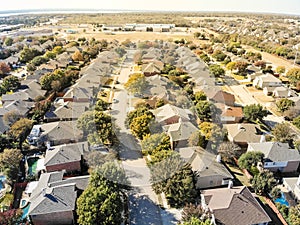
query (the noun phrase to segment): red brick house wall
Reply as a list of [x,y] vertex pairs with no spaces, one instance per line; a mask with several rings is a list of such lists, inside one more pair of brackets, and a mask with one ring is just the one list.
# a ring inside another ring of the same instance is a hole
[[59,212],[46,214],[34,215],[30,215],[31,220],[34,225],[73,225],[75,221],[74,222],[74,218],[73,211],[67,211],[63,212]]
[[75,161],[77,162],[73,162],[60,164],[48,166],[46,166],[46,171],[48,172],[52,172],[57,171],[66,170],[66,172],[81,171],[81,161]]

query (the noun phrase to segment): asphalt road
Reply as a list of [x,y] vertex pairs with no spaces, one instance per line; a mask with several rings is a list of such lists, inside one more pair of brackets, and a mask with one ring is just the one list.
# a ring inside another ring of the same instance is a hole
[[118,78],[119,84],[115,84],[114,102],[112,105],[111,115],[115,118],[118,129],[118,138],[120,143],[119,150],[119,154],[124,169],[131,183],[132,190],[129,196],[129,202],[130,218],[131,224],[138,225],[167,225],[176,224],[177,221],[171,213],[160,209],[158,205],[157,195],[152,191],[150,180],[150,171],[146,164],[141,152],[141,147],[139,142],[130,132],[125,126],[125,121],[127,113],[132,109],[130,97],[126,90],[124,89],[123,84],[128,80],[130,72],[130,68],[133,62],[134,51],[130,51],[121,68]]

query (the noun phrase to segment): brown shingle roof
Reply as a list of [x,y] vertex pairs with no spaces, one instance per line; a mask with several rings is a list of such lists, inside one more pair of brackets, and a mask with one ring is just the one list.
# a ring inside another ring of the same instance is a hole
[[222,224],[231,225],[246,225],[266,223],[271,221],[268,215],[253,196],[247,187],[234,187],[230,189],[228,188],[223,188],[207,190],[203,191],[204,198],[208,207],[212,210],[214,215]]

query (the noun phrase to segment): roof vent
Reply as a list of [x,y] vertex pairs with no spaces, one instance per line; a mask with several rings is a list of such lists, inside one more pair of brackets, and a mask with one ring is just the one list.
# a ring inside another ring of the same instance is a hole
[[231,189],[233,186],[233,181],[231,180],[229,180],[228,185],[228,189]]
[[41,192],[44,198],[46,195],[46,188],[42,188]]
[[219,163],[221,163],[221,155],[219,153],[216,158],[216,161]]

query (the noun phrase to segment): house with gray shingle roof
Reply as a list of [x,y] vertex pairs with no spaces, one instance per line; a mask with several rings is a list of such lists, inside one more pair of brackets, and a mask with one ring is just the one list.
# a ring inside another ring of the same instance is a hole
[[72,224],[76,222],[75,214],[76,206],[76,201],[80,193],[87,187],[88,183],[89,176],[83,176],[63,179],[63,171],[58,172],[46,173],[42,174],[36,186],[33,190],[30,196],[29,203],[29,209],[28,214],[33,224],[46,225],[59,225]]
[[255,124],[252,124],[247,123],[243,124],[227,124],[223,126],[227,129],[228,136],[228,140],[232,142],[237,144],[243,148],[247,148],[249,142],[250,143],[256,143],[261,141],[262,139],[262,132],[259,127]]
[[69,143],[74,143],[78,142],[82,139],[83,135],[82,131],[77,128],[76,121],[59,121],[57,122],[46,123],[44,124],[38,125],[34,125],[31,132],[27,138],[29,144],[34,145],[38,145],[38,146],[47,144],[46,143],[46,142],[50,142],[51,146]]
[[190,110],[186,109],[183,109],[176,106],[169,104],[167,104],[165,105],[153,110],[152,111],[155,116],[157,122],[163,125],[167,125],[177,123],[179,122],[179,120],[187,122],[193,119],[193,114]]
[[188,140],[193,133],[199,130],[194,124],[189,121],[181,121],[181,119],[179,119],[179,122],[168,125],[163,126],[163,130],[169,135],[172,149],[173,149],[176,147],[186,147],[188,144]]
[[175,150],[179,152],[181,158],[182,158],[191,165],[193,171],[197,174],[196,181],[196,187],[200,189],[204,189],[218,187],[228,184],[230,180],[233,180],[234,178],[232,175],[222,163],[215,154],[212,153],[199,147],[187,147],[183,148],[179,148]]
[[44,164],[45,167],[47,172],[49,172],[65,170],[66,173],[72,172],[76,172],[81,171],[81,166],[83,158],[83,154],[89,150],[88,143],[86,142],[79,142],[81,143],[67,144],[51,147],[47,149],[45,157]]
[[201,202],[203,207],[211,210],[213,214],[215,219],[221,224],[232,225],[267,225],[271,220],[268,215],[256,199],[252,194],[247,187],[240,186],[242,187],[220,188],[216,189],[204,190],[201,194]]
[[85,112],[89,109],[90,103],[88,102],[80,102],[64,101],[64,99],[56,99],[49,111],[45,113],[44,119],[49,122],[57,121],[61,121],[76,120]]
[[250,143],[249,142],[247,151],[259,151],[263,153],[264,153],[265,157],[264,158],[264,162],[263,166],[264,168],[274,172],[278,171],[283,172],[294,172],[298,169],[300,161],[300,156],[299,152],[295,149],[290,148],[288,143],[272,142],[264,142],[262,143]]

